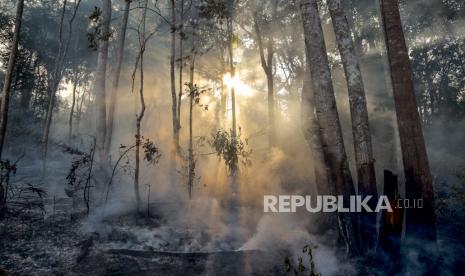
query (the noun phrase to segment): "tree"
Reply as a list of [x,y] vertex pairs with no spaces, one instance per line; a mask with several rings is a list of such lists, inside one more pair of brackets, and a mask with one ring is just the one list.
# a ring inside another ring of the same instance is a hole
[[[376,206],[377,190],[370,128],[369,126],[368,113],[363,81],[360,67],[353,42],[349,25],[342,5],[341,0],[328,0],[328,5],[336,37],[336,40],[341,57],[347,83],[352,124],[352,130],[354,143],[356,167],[357,171],[358,192],[362,197],[373,196],[369,204],[373,210]],[[361,229],[365,248],[374,249],[376,240],[376,213],[363,213],[361,216]]]
[[254,28],[260,56],[261,65],[265,73],[267,79],[268,99],[268,122],[269,142],[270,146],[274,146],[276,142],[275,110],[274,79],[273,65],[274,52],[275,54],[274,46],[273,27],[277,19],[277,12],[278,0],[273,0],[271,6],[271,17],[270,22],[267,22],[269,28],[268,33],[269,33],[266,41],[266,45],[263,44],[264,36],[260,28],[259,17],[258,12],[254,12],[253,17],[253,24]]
[[108,55],[109,40],[111,36],[110,25],[112,9],[111,0],[102,0],[103,7],[102,8],[102,14],[100,30],[98,37],[99,42],[98,45],[98,51],[97,66],[95,74],[96,74],[94,86],[94,90],[96,111],[96,150],[98,154],[99,162],[104,162],[106,159],[104,148],[105,147],[106,127],[106,79]]
[[139,52],[136,59],[136,62],[133,74],[133,81],[135,77],[138,65],[140,74],[139,81],[140,81],[139,88],[139,92],[140,110],[138,114],[136,114],[136,131],[135,156],[134,183],[134,188],[137,205],[138,210],[140,211],[141,205],[141,200],[139,188],[140,162],[140,149],[142,141],[141,128],[141,123],[145,113],[146,108],[144,96],[144,55],[147,41],[149,40],[154,33],[154,31],[148,35],[146,33],[146,17],[148,5],[148,0],[145,0],[143,6],[141,22],[137,31],[139,36]]
[[420,243],[425,242],[436,242],[436,236],[435,218],[434,207],[434,198],[432,181],[425,144],[423,136],[420,118],[417,109],[412,72],[409,59],[408,52],[403,32],[399,9],[399,5],[397,0],[381,0],[380,2],[382,19],[393,91],[402,153],[402,157],[406,182],[406,195],[408,199],[417,199],[422,198],[424,204],[423,208],[415,208],[407,209],[406,218],[406,238],[420,240]]
[[[176,87],[175,67],[176,51],[176,46],[175,48],[176,40],[176,6],[174,0],[170,0],[171,10],[171,43],[170,66],[170,78],[171,86],[172,108],[172,117],[173,135],[174,151],[179,153],[179,138],[180,124],[179,119],[177,115],[178,113],[178,109]],[[182,86],[178,88],[182,91]]]
[[[14,67],[18,50],[18,44],[19,44],[23,10],[24,6],[24,0],[19,0],[17,4],[16,16],[14,29],[13,40],[11,47],[8,64],[7,70],[5,76],[2,92],[1,98],[0,123],[0,159],[3,152],[3,149],[6,133],[8,117],[8,110],[10,101],[11,85]],[[0,195],[3,195],[3,188],[1,192],[0,190]],[[0,200],[4,199],[0,196]]]
[[[307,58],[310,65],[310,75],[312,81],[316,114],[321,134],[321,138],[324,157],[328,173],[328,178],[331,185],[333,194],[344,196],[344,203],[348,206],[350,196],[356,194],[348,164],[336,103],[324,38],[316,0],[302,0],[300,3],[300,8],[303,24]],[[338,213],[339,219],[339,231],[346,243],[347,251],[354,254],[358,254],[358,245],[359,241],[358,237],[357,220],[355,214],[345,213]]]
[[45,120],[45,124],[43,132],[42,142],[43,150],[42,156],[43,160],[43,171],[45,174],[46,166],[46,162],[48,150],[49,137],[55,103],[55,98],[62,78],[64,65],[67,56],[70,43],[72,38],[73,32],[73,23],[74,21],[81,2],[81,0],[75,2],[74,10],[72,16],[68,22],[69,27],[68,30],[68,35],[66,41],[64,41],[63,36],[63,23],[65,15],[67,2],[66,0],[63,3],[62,13],[61,13],[59,29],[59,40],[58,55],[55,61],[55,65],[52,77],[50,80],[48,106]]
[[124,51],[129,14],[132,0],[125,0],[124,12],[119,32],[118,42],[117,57],[116,66],[114,70],[113,81],[110,97],[110,101],[108,113],[108,117],[106,131],[107,131],[105,139],[105,146],[106,155],[110,153],[113,136],[114,124],[114,116],[116,104],[118,97],[118,90]]

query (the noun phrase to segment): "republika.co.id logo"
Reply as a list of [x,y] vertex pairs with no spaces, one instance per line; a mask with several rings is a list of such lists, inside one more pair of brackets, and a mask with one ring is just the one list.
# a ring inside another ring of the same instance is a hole
[[399,198],[390,201],[388,197],[384,195],[379,196],[377,199],[372,196],[349,196],[349,198],[339,195],[340,196],[328,195],[309,196],[293,195],[264,195],[264,199],[263,204],[265,213],[291,213],[295,212],[299,209],[305,208],[307,212],[314,213],[323,212],[327,213],[336,212],[379,212],[384,210],[388,212],[393,212],[394,209],[423,208],[423,199],[407,199]]

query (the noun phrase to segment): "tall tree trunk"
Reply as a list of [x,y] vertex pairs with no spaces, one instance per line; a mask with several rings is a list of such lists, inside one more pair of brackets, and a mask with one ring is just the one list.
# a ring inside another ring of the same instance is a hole
[[[345,205],[349,207],[350,196],[355,194],[355,190],[349,168],[338,114],[324,38],[316,0],[300,0],[300,7],[303,23],[307,58],[310,63],[310,70],[314,93],[316,113],[321,133],[321,138],[325,162],[327,168],[329,181],[334,187],[333,194],[343,196]],[[359,254],[358,247],[359,242],[358,233],[357,216],[353,213],[338,213],[339,224],[340,232],[346,244],[348,253]]]
[[102,8],[102,17],[101,34],[99,38],[98,53],[96,73],[94,88],[96,112],[96,147],[100,164],[101,164],[106,160],[105,151],[106,123],[106,79],[108,56],[109,39],[111,34],[110,29],[111,15],[112,11],[111,0],[102,0],[103,7]]
[[195,54],[193,50],[191,55],[190,73],[189,86],[190,94],[189,117],[189,135],[188,158],[188,190],[189,198],[192,198],[193,185],[194,181],[195,173],[195,162],[193,150],[193,109],[195,94],[194,78],[195,60]]
[[135,169],[134,182],[135,196],[138,210],[140,211],[141,205],[141,201],[139,185],[140,165],[140,148],[142,139],[141,132],[141,122],[144,116],[146,107],[145,105],[144,92],[144,56],[146,41],[145,35],[146,23],[146,17],[148,2],[148,0],[144,0],[144,5],[141,28],[139,35],[140,51],[139,58],[140,82],[139,93],[141,109],[140,110],[136,117],[136,130]]
[[424,204],[423,208],[411,208],[407,209],[406,218],[406,238],[435,243],[436,235],[433,186],[429,167],[427,154],[414,91],[413,75],[411,70],[408,52],[403,32],[399,10],[398,0],[380,0],[382,21],[383,25],[393,90],[404,169],[406,181],[406,197],[411,200],[422,198]]
[[[23,10],[24,4],[24,0],[18,0],[17,7],[16,16],[14,29],[13,42],[11,47],[8,65],[4,81],[1,98],[0,108],[1,108],[0,112],[1,116],[0,121],[0,160],[2,156],[3,149],[6,133],[8,116],[8,112],[10,93],[11,84],[13,72],[15,65],[16,58],[18,50],[18,46],[20,38],[20,34],[22,19]],[[3,183],[0,183],[0,219],[2,219],[4,215],[5,209],[4,205],[7,191],[3,188]]]
[[77,110],[76,123],[75,133],[79,133],[80,131],[80,123],[82,118],[83,110],[84,103],[86,98],[85,99],[86,94],[88,91],[87,86],[85,85],[82,90],[81,95],[79,101],[79,105]]
[[107,131],[105,139],[105,146],[106,156],[110,153],[112,144],[114,125],[114,116],[116,104],[118,97],[118,92],[122,63],[124,54],[124,50],[129,14],[131,2],[133,0],[125,0],[125,5],[123,17],[119,33],[118,45],[117,56],[117,62],[115,70],[114,69],[113,83],[110,96],[110,101],[108,114],[107,127]]
[[[233,80],[235,76],[235,71],[233,55],[233,35],[234,35],[233,31],[232,8],[231,9],[231,14],[228,16],[227,21],[228,45],[229,64],[230,76]],[[231,101],[232,117],[232,136],[231,138],[235,141],[237,138],[236,110],[235,90],[234,85],[231,85],[230,88]],[[238,190],[237,183],[237,169],[238,164],[234,161],[231,168],[232,192],[233,197],[233,201],[235,202]],[[237,157],[233,160],[237,160]],[[233,5],[233,3],[230,4]]]
[[[328,195],[333,194],[333,191],[328,180],[328,174],[326,168],[319,126],[315,113],[314,98],[312,87],[311,79],[307,77],[304,79],[302,91],[301,112],[301,125],[304,136],[311,150],[314,167],[315,180],[317,193],[321,195]],[[326,214],[322,213],[317,219],[316,229],[317,233],[325,234],[329,230],[336,227],[337,229],[337,219],[335,215],[331,214]],[[309,77],[310,73],[309,64],[307,64],[307,74]]]
[[[171,85],[172,107],[172,115],[173,137],[173,143],[174,150],[172,158],[174,159],[174,154],[179,152],[180,147],[179,142],[179,120],[177,116],[177,111],[178,107],[177,102],[176,86],[175,67],[175,59],[176,51],[175,47],[176,41],[176,6],[174,0],[170,0],[171,6],[171,44],[170,67],[170,77]],[[182,90],[182,87],[178,88]]]
[[[345,73],[348,90],[352,124],[352,128],[358,184],[358,192],[362,197],[369,196],[374,197],[369,201],[369,205],[374,211],[377,203],[377,190],[374,163],[371,134],[369,125],[368,112],[362,76],[358,60],[353,42],[349,25],[342,5],[341,0],[328,0],[328,5],[332,20],[336,37],[336,40],[341,57]],[[376,213],[367,213],[365,212],[361,214],[361,235],[365,238],[361,240],[364,248],[369,249],[375,249],[377,235],[376,224]]]
[[[6,133],[7,126],[10,97],[11,91],[10,91],[13,73],[15,65],[18,50],[18,46],[20,38],[20,34],[22,21],[22,17],[24,5],[24,0],[19,0],[17,4],[16,17],[15,22],[13,39],[11,47],[10,52],[7,70],[5,76],[4,83],[2,91],[1,100],[1,108],[0,112],[1,116],[0,121],[0,158],[2,157],[3,149]],[[0,197],[0,201],[3,202],[2,197]],[[1,196],[3,191],[0,191]]]
[[179,130],[181,127],[181,111],[182,97],[184,85],[183,82],[183,61],[184,63],[183,56],[183,43],[184,35],[183,31],[184,11],[184,0],[181,0],[180,15],[180,19],[178,28],[179,36],[179,59],[178,57],[179,63],[179,90],[178,94],[177,111],[177,116]]
[[[259,51],[261,63],[261,65],[265,73],[267,79],[268,101],[268,122],[269,144],[271,147],[275,145],[276,141],[275,113],[274,87],[273,72],[273,58],[274,54],[273,39],[272,37],[268,37],[266,48],[266,59],[265,56],[265,47],[263,44],[263,40],[262,35],[258,21],[258,16],[256,12],[254,15],[254,27],[257,39],[257,43],[259,47]],[[276,6],[277,1],[274,1],[275,4],[272,17],[272,20],[275,20]]]
[[42,147],[43,145],[42,154],[43,161],[42,165],[43,173],[47,172],[46,171],[46,164],[48,151],[48,147],[49,137],[55,103],[55,99],[62,77],[63,69],[66,58],[68,51],[69,46],[72,38],[73,30],[73,23],[82,0],[78,0],[75,4],[73,14],[68,23],[69,26],[67,39],[65,43],[64,43],[62,34],[63,30],[63,24],[67,1],[65,0],[63,4],[63,8],[60,21],[59,34],[59,44],[58,57],[56,61],[55,66],[53,73],[52,78],[49,83],[49,92],[48,107],[46,112],[44,129],[42,139]]
[[221,69],[220,90],[221,95],[220,96],[220,118],[221,124],[220,122],[220,127],[224,127],[225,125],[226,119],[227,99],[227,89],[225,89],[224,77],[225,71],[227,67],[226,60],[226,55],[224,47],[221,47],[220,58],[221,65]]
[[76,93],[79,77],[79,76],[77,73],[75,77],[74,76],[72,95],[72,101],[68,123],[68,144],[71,144],[73,131],[73,122],[74,112],[76,101]]

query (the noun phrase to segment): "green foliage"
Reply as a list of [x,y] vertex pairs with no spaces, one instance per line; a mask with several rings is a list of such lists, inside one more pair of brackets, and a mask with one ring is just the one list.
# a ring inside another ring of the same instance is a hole
[[236,137],[231,129],[229,132],[220,129],[216,132],[212,134],[211,139],[209,143],[213,148],[216,152],[218,156],[224,160],[226,165],[230,171],[234,171],[237,167],[239,160],[243,165],[247,167],[252,165],[252,161],[250,159],[253,150],[247,149],[248,143],[248,139],[242,140],[240,131]]

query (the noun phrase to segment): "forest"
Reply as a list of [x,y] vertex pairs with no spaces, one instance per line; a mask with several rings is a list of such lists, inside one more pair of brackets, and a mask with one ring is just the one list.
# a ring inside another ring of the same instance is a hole
[[[465,269],[465,1],[459,0],[0,0],[0,265],[0,275],[423,275],[461,275]],[[267,212],[267,197],[312,198],[311,206],[320,195],[338,198],[336,211],[309,212],[302,201],[288,200],[289,211]],[[366,206],[375,210],[379,199],[385,199],[393,210],[367,211],[342,211],[341,206],[353,206],[352,198],[366,198]]]

